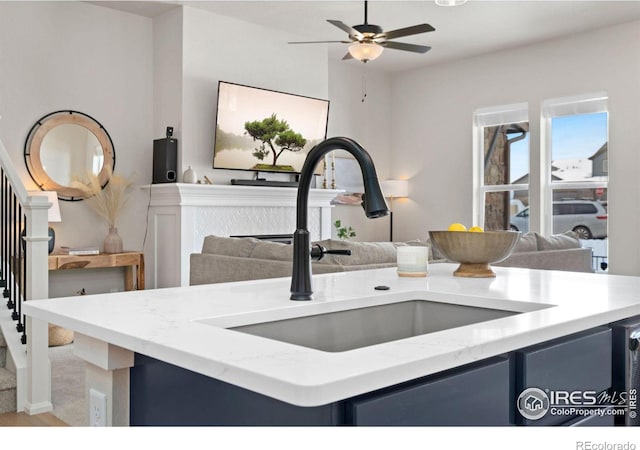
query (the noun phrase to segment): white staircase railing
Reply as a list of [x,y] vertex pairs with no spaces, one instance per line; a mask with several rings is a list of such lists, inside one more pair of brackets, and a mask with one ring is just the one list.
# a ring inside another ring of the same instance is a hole
[[48,323],[26,317],[22,314],[22,302],[48,298],[48,210],[51,205],[45,196],[29,196],[2,141],[0,141],[0,220],[1,225],[0,240],[0,268],[3,293],[10,311],[11,317],[16,323],[15,333],[20,333],[19,341],[7,335],[7,330],[3,329],[7,343],[22,342],[18,347],[9,345],[8,349],[14,361],[17,381],[17,409],[32,414],[51,411],[50,366],[48,356]]

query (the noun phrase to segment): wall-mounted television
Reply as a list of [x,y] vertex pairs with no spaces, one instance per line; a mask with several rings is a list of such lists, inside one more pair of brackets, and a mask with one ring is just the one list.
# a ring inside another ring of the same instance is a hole
[[[296,174],[300,173],[307,154],[314,146],[326,138],[328,121],[329,101],[320,99],[220,81],[218,87],[218,94],[213,169],[233,169],[260,172],[276,172]],[[320,174],[323,167],[317,167],[315,173]]]

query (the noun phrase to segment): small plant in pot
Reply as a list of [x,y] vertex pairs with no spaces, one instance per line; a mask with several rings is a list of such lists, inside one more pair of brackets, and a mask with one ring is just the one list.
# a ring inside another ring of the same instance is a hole
[[341,220],[336,220],[334,223],[334,227],[336,228],[337,232],[337,236],[339,239],[346,240],[351,238],[356,237],[356,232],[351,226],[345,227],[347,226],[342,226]]

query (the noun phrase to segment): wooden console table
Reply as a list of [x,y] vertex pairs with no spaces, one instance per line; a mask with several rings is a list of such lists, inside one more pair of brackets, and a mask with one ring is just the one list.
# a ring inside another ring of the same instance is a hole
[[145,286],[144,271],[144,256],[141,252],[126,252],[113,254],[103,253],[95,255],[82,255],[54,254],[49,255],[48,260],[48,270],[85,269],[123,267],[125,268],[125,276],[124,285],[126,291],[136,290],[144,290]]

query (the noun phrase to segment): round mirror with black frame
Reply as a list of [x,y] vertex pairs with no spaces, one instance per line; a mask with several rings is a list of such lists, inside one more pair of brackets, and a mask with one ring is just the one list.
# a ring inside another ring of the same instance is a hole
[[83,190],[73,187],[74,182],[86,180],[87,174],[95,174],[102,186],[106,186],[115,167],[115,152],[112,140],[106,130],[97,120],[86,114],[71,110],[61,110],[43,116],[32,127],[25,142],[24,153],[25,163],[31,177],[41,190],[56,191],[60,199],[72,201],[84,200]]

